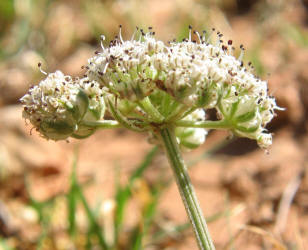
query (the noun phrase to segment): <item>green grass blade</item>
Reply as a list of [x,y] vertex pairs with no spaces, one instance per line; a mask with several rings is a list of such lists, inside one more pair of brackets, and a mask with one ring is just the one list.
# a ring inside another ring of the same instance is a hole
[[88,220],[90,224],[91,229],[93,232],[97,237],[100,245],[102,249],[108,249],[107,243],[106,242],[103,236],[102,231],[102,230],[99,224],[97,223],[96,218],[93,212],[89,206],[88,204],[81,188],[78,184],[76,187],[77,194],[85,210]]
[[68,211],[69,233],[71,236],[75,236],[76,234],[76,214],[77,198],[76,185],[78,185],[77,183],[76,170],[77,162],[77,158],[75,155],[73,166],[73,170],[70,179],[70,189],[67,195],[68,207]]
[[146,169],[151,163],[159,148],[155,146],[146,156],[143,161],[136,169],[131,175],[129,179],[129,183],[124,187],[118,186],[115,197],[117,206],[116,208],[115,215],[115,241],[116,243],[122,226],[124,215],[124,214],[127,202],[131,196],[131,192],[130,190],[133,183],[137,178],[140,178]]
[[158,200],[160,193],[158,188],[154,188],[152,191],[152,200],[145,208],[143,214],[142,222],[143,222],[137,229],[135,232],[135,238],[133,242],[133,245],[132,249],[136,250],[143,249],[143,239],[148,233],[150,227],[153,220],[154,215],[155,215],[158,202]]

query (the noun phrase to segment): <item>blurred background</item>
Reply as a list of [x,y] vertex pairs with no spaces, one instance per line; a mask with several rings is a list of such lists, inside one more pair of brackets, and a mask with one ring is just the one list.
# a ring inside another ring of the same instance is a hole
[[189,23],[197,30],[216,28],[223,33],[225,39],[232,39],[237,49],[241,43],[246,47],[245,62],[252,61],[256,74],[269,82],[269,92],[276,97],[278,105],[287,109],[279,113],[268,128],[274,135],[273,145],[267,153],[258,148],[255,142],[247,139],[229,138],[227,133],[215,131],[210,133],[205,144],[198,149],[185,154],[192,180],[195,186],[213,238],[217,249],[308,249],[308,37],[308,0],[93,0],[0,0],[0,249],[193,249],[197,249],[191,230],[187,223],[186,214],[166,160],[161,152],[147,142],[147,134],[138,134],[122,129],[100,131],[90,138],[82,141],[56,142],[43,140],[22,118],[18,99],[27,92],[28,88],[45,78],[36,65],[42,61],[42,68],[49,73],[59,69],[69,75],[80,76],[84,73],[81,68],[100,46],[99,38],[102,33],[107,37],[106,45],[118,32],[119,23],[123,25],[123,36],[129,40],[136,26],[146,28],[153,25],[157,38],[166,41],[187,36]]

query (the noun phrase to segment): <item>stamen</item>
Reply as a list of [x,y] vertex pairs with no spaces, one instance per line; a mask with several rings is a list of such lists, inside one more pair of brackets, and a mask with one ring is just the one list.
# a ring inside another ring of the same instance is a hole
[[122,31],[122,25],[119,25],[119,38],[121,43],[123,44],[124,42],[122,38],[121,29]]
[[203,30],[202,33],[203,33],[202,38],[202,42],[203,42],[207,41],[205,40],[206,38],[206,30]]
[[192,32],[191,34],[192,30],[192,26],[190,24],[189,27],[189,39],[188,39],[190,43],[192,38]]
[[105,50],[103,43],[104,40],[105,42],[105,37],[106,36],[102,35],[100,37],[100,44],[102,49]]
[[39,69],[42,74],[47,75],[47,73],[42,69],[41,65],[42,65],[40,61],[38,64]]
[[196,34],[198,38],[200,44],[201,42],[202,44],[202,39],[198,31],[194,31],[194,34]]
[[229,55],[232,55],[233,49],[232,50],[232,45],[233,41],[232,40],[228,40],[228,45]]
[[137,25],[136,28],[131,38],[131,43],[135,38],[136,33],[139,29],[139,28]]
[[240,45],[241,52],[239,57],[238,58],[239,61],[242,61],[244,54],[244,50],[245,50],[243,45]]
[[104,68],[103,73],[104,74],[105,74],[109,65],[109,62],[107,62]]

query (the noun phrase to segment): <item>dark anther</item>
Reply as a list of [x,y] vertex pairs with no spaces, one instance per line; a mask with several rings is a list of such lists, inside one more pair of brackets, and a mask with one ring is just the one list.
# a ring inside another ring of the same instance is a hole
[[150,26],[150,27],[147,28],[150,30],[152,30],[154,28]]
[[192,29],[192,26],[191,25],[187,26],[190,28],[188,29]]
[[38,64],[38,67],[42,67],[40,66],[42,65],[40,61]]
[[232,40],[228,40],[228,45],[232,45],[233,41],[232,43]]
[[122,25],[120,23],[119,28],[122,28]]
[[92,83],[91,85],[92,89],[94,87],[94,83]]

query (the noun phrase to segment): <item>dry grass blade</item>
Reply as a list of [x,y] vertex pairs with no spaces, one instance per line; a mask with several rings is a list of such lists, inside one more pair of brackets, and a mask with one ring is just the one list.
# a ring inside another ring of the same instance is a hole
[[247,231],[256,234],[260,235],[263,238],[267,240],[272,244],[273,244],[273,249],[280,250],[287,250],[288,248],[276,238],[269,232],[259,227],[247,225],[240,225],[239,230],[235,235],[226,245],[223,249],[226,250],[229,248],[230,244],[231,243],[235,241],[240,235],[242,232]]
[[295,195],[297,191],[304,176],[305,170],[301,169],[289,182],[284,191],[281,199],[279,203],[279,207],[278,209],[274,231],[277,235],[279,235],[283,232],[284,232],[288,215],[289,210]]

